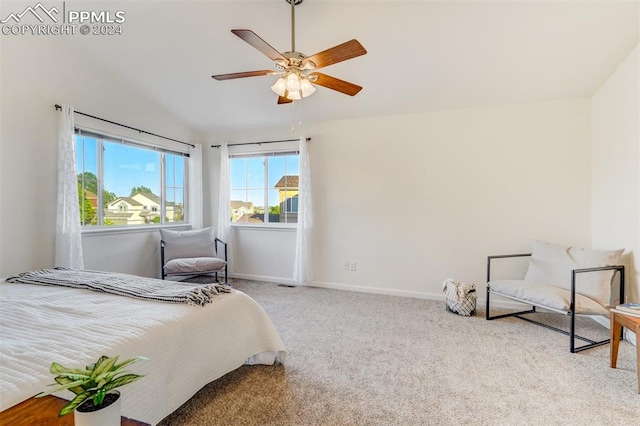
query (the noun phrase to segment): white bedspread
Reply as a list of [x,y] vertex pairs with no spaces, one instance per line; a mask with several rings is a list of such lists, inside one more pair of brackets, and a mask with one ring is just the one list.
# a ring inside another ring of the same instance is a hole
[[[264,310],[250,297],[238,290],[218,297],[204,307],[146,301],[83,290],[8,283],[1,279],[0,286],[0,412],[46,389],[47,385],[53,383],[53,376],[47,371],[53,360],[67,367],[82,366],[95,361],[101,355],[119,355],[123,360],[140,354],[150,359],[131,365],[130,371],[147,376],[120,389],[123,395],[122,408],[124,416],[155,425],[186,401],[205,385],[244,364],[263,364],[284,363],[285,353],[284,345]],[[69,399],[73,393],[57,395]]]

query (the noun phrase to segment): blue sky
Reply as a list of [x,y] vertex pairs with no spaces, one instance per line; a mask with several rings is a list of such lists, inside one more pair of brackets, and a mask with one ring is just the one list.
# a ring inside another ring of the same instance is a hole
[[[231,200],[248,201],[253,202],[254,206],[264,206],[265,183],[268,189],[267,205],[274,206],[279,204],[279,191],[273,188],[284,175],[299,175],[299,156],[295,154],[278,156],[233,158],[230,163]],[[153,151],[106,140],[103,143],[104,189],[114,193],[118,196],[130,196],[132,187],[145,186],[151,189],[154,194],[160,195],[160,152]],[[184,202],[184,157],[165,153],[166,171],[166,191],[167,201]],[[97,166],[98,162],[96,138],[76,136],[76,145],[77,173],[90,172],[98,176]],[[265,181],[265,165],[267,169],[266,183]]]
[[[151,189],[154,194],[160,195],[160,182],[161,176],[160,163],[161,153],[126,145],[103,141],[104,189],[114,193],[118,196],[130,196],[132,187],[145,186]],[[165,153],[167,201],[174,201],[183,202],[184,170],[183,157]],[[97,142],[94,138],[76,136],[76,157],[77,173],[79,174],[85,171],[98,175],[97,168]]]

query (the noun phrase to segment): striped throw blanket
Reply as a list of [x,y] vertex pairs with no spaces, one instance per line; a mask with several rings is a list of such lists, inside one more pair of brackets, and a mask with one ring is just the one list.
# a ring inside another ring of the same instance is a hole
[[212,298],[222,293],[231,293],[231,286],[217,283],[207,284],[199,284],[185,283],[141,277],[128,274],[96,271],[76,270],[59,267],[52,269],[45,269],[26,272],[7,279],[8,282],[17,283],[59,286],[84,289],[141,299],[163,302],[176,303],[183,303],[201,306],[212,302]]

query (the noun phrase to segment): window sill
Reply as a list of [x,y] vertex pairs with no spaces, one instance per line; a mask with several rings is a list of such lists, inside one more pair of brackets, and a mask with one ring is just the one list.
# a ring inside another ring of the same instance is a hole
[[82,235],[85,236],[113,235],[118,234],[125,234],[147,232],[153,232],[158,230],[167,228],[172,229],[190,229],[191,225],[188,223],[179,223],[181,224],[161,225],[133,226],[98,226],[82,228]]
[[241,229],[262,230],[268,231],[266,230],[291,231],[296,231],[298,225],[294,223],[286,224],[279,224],[275,223],[261,224],[243,223],[239,223],[235,222],[230,224],[231,228]]

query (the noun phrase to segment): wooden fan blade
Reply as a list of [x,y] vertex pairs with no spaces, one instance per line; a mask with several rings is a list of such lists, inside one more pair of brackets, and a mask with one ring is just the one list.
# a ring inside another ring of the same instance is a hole
[[220,81],[224,80],[240,78],[249,77],[268,75],[273,71],[270,70],[262,70],[258,71],[242,72],[217,75],[213,75],[212,78]]
[[285,97],[279,96],[278,99],[277,103],[280,104],[285,104],[293,102],[293,101]]
[[336,78],[328,75],[316,72],[311,74],[310,73],[310,77],[316,76],[317,78],[313,83],[348,95],[353,96],[357,94],[363,87]]
[[268,57],[273,61],[284,61],[285,66],[289,64],[289,60],[286,58],[279,52],[252,31],[245,29],[235,29],[230,31],[261,52]]
[[367,53],[366,49],[356,40],[351,40],[323,51],[315,54],[303,60],[303,65],[310,61],[315,64],[315,69],[317,69],[331,65],[340,62],[363,55]]

